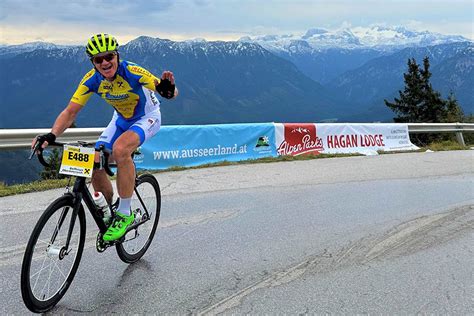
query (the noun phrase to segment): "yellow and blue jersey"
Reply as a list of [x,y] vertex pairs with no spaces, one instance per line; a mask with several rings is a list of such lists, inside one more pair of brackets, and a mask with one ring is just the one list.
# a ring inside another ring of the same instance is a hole
[[154,80],[161,81],[147,70],[133,63],[126,61],[120,61],[115,79],[111,82],[107,80],[97,71],[93,69],[86,74],[81,81],[76,91],[70,101],[84,106],[87,102],[93,93],[95,93],[102,97],[106,102],[113,106],[117,113],[126,120],[135,120],[151,112],[158,110],[160,104],[154,93],[156,91]]

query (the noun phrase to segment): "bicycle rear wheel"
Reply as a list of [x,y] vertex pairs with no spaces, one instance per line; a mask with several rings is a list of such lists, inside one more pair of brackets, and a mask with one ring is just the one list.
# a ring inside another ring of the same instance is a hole
[[48,311],[58,303],[69,287],[76,273],[83,251],[86,229],[84,209],[81,204],[73,229],[68,249],[63,248],[66,242],[73,210],[73,196],[66,195],[54,201],[44,212],[37,223],[31,235],[27,245],[23,260],[21,274],[21,292],[25,305],[30,311],[38,313]]
[[151,243],[155,234],[159,220],[161,204],[161,195],[158,182],[154,176],[149,174],[145,174],[138,177],[134,193],[132,197],[131,208],[135,215],[135,224],[147,218],[149,220],[133,229],[126,234],[123,242],[116,245],[117,253],[121,260],[127,263],[132,263],[137,261],[144,255]]

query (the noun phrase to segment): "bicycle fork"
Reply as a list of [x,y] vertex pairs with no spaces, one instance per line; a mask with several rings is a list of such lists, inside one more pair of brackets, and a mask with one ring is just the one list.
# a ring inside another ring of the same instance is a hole
[[69,193],[67,193],[73,200],[73,205],[71,217],[69,223],[69,228],[65,244],[61,247],[54,245],[59,231],[63,225],[67,216],[68,212],[70,211],[70,207],[66,206],[61,212],[60,217],[51,237],[49,245],[47,249],[47,255],[51,257],[59,257],[60,260],[64,259],[65,256],[69,254],[70,250],[68,251],[73,229],[74,229],[75,221],[78,215],[79,209],[81,205],[81,197],[78,198]]

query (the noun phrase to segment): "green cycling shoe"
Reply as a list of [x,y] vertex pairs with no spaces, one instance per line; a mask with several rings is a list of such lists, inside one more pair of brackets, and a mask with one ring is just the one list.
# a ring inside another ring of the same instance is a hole
[[103,240],[108,242],[117,240],[124,236],[126,232],[128,227],[134,222],[135,217],[133,212],[132,211],[130,216],[127,216],[118,212],[117,212],[114,220],[110,227],[107,230],[103,236]]

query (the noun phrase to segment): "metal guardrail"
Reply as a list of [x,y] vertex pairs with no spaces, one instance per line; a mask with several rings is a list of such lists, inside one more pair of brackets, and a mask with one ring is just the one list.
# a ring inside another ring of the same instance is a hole
[[440,132],[460,132],[464,131],[469,132],[474,132],[474,123],[407,123],[410,133],[417,133]]
[[474,123],[408,123],[408,127],[409,133],[437,133],[452,132],[456,133],[456,139],[460,145],[465,146],[465,144],[462,132],[474,132]]
[[[0,150],[23,149],[27,149],[31,147],[31,143],[34,137],[41,134],[45,134],[51,131],[51,129],[0,129]],[[96,141],[105,128],[70,128],[63,133],[58,139],[58,141],[65,142],[71,142],[79,140],[84,141]]]
[[[0,129],[0,150],[25,149],[30,148],[32,140],[36,135],[49,133],[51,129]],[[407,123],[408,127],[409,133],[436,133],[441,132],[456,133],[457,140],[461,145],[466,146],[461,132],[474,132],[474,123]],[[58,139],[60,142],[72,142],[77,140],[88,141],[95,141],[105,128],[72,128],[65,131]]]

